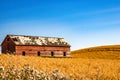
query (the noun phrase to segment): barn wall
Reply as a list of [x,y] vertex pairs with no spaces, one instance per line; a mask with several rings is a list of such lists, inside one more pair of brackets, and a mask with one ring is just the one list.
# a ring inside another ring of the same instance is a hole
[[15,45],[13,41],[11,40],[12,39],[7,36],[3,42],[2,45],[2,53],[15,53]]
[[65,55],[63,55],[65,52],[66,55],[67,56],[70,56],[70,47],[54,47],[40,46],[16,46],[16,54],[18,55],[22,55],[23,50],[25,53],[25,55],[34,56],[38,56],[38,52],[40,52],[40,56],[51,56],[52,52],[54,55],[52,56],[66,56]]

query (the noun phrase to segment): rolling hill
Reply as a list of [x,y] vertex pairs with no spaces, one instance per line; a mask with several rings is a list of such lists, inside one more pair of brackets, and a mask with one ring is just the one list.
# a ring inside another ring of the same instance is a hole
[[95,59],[120,59],[120,45],[109,45],[105,46],[99,46],[93,47],[82,49],[76,50],[71,52],[71,56],[77,58],[82,58]]

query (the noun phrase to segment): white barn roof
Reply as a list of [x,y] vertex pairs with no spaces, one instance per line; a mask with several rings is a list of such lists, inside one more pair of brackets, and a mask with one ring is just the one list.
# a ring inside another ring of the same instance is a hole
[[46,46],[70,46],[65,40],[64,38],[48,37],[37,36],[33,36],[19,35],[8,35],[14,42],[16,45],[33,45]]

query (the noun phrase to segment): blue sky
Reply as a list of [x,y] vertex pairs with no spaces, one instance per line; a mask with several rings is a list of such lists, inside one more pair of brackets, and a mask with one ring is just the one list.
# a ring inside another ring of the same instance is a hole
[[120,32],[120,0],[0,0],[0,43],[3,41],[4,37],[8,34],[26,35],[41,36],[58,37],[62,37],[66,39],[71,45],[71,49],[74,50],[82,48],[90,47],[94,46],[107,45],[116,44],[120,44],[120,36],[119,38]]

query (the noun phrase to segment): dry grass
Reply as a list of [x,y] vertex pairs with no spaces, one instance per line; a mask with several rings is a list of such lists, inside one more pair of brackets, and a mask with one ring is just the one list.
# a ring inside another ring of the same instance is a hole
[[74,75],[72,76],[78,80],[108,80],[120,80],[120,60],[101,59],[89,59],[73,58],[48,58],[34,57],[24,56],[26,57],[20,56],[4,55],[0,55],[0,66],[4,66],[5,68],[6,69],[12,65],[14,65],[16,69],[21,69],[24,64],[29,64],[31,68],[32,67],[40,71],[41,70],[45,72],[52,71],[56,69],[60,70],[64,75]]
[[101,46],[89,48],[78,50],[74,51],[73,50],[71,54],[72,56],[73,57],[78,58],[91,59],[116,59],[120,60],[120,45],[113,45],[109,46]]

